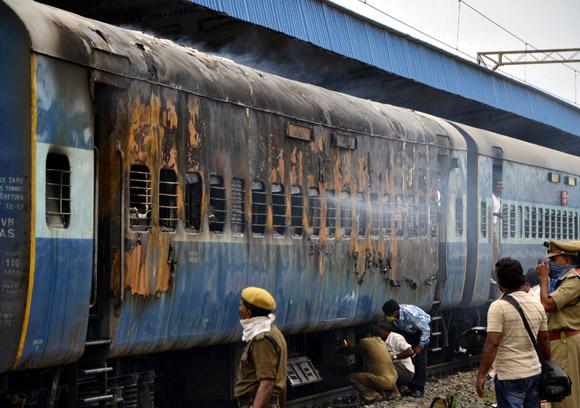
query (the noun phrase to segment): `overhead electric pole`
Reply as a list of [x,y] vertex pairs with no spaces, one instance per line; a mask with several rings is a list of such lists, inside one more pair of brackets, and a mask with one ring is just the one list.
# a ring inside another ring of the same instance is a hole
[[575,63],[580,62],[580,48],[568,48],[566,49],[521,50],[501,51],[495,51],[477,52],[477,62],[486,66],[490,63],[494,66],[490,68],[495,71],[499,66],[516,65],[543,64],[568,63]]

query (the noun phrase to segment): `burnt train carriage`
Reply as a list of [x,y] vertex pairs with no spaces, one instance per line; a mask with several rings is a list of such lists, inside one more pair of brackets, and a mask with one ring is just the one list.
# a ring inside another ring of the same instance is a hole
[[[369,321],[387,297],[448,313],[486,305],[489,297],[492,257],[491,179],[502,176],[506,186],[503,203],[506,216],[500,227],[501,252],[533,263],[542,253],[539,243],[546,238],[578,238],[578,158],[408,110],[362,100],[270,75],[141,33],[121,29],[28,1],[7,0],[0,6],[3,92],[1,100],[2,145],[0,167],[1,266],[0,331],[5,343],[0,354],[0,372],[59,366],[77,361],[86,350],[111,359],[234,342],[240,337],[236,312],[241,288],[255,284],[270,289],[278,300],[277,320],[287,335],[344,328]],[[562,191],[568,195],[569,204],[564,207]]]

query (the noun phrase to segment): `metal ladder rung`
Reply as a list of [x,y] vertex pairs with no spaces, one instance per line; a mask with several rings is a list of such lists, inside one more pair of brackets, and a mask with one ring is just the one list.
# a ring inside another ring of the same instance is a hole
[[429,351],[432,352],[437,352],[442,350],[442,348],[440,347],[436,347],[434,348],[430,348]]
[[110,344],[112,343],[112,340],[110,339],[100,339],[96,340],[85,341],[85,346],[94,346]]
[[113,370],[113,367],[100,367],[102,368],[87,369],[83,370],[83,373],[88,375],[89,374],[96,374],[101,373],[108,372]]
[[438,331],[439,332],[433,332],[431,333],[431,337],[434,337],[442,335],[442,332]]
[[112,394],[107,394],[105,395],[98,396],[86,398],[83,399],[84,404],[85,403],[89,403],[102,401],[114,399]]
[[435,316],[431,317],[431,322],[438,321],[442,319],[442,316]]

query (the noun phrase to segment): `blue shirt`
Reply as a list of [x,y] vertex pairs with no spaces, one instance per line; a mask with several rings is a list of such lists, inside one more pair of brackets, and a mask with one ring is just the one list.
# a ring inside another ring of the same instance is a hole
[[414,334],[420,331],[421,335],[419,345],[422,349],[425,349],[430,340],[430,316],[428,314],[418,307],[413,305],[401,304],[400,307],[400,314],[399,319],[393,321],[394,326],[401,331],[410,334]]

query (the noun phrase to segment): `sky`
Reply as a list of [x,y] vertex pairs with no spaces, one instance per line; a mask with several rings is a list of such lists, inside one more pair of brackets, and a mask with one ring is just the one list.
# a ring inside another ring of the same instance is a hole
[[[329,0],[332,2],[400,31],[473,61],[479,51],[521,50],[528,49],[580,48],[580,0],[367,0]],[[580,63],[572,63],[567,67],[561,64],[536,65],[501,67],[499,70],[572,103],[580,104]],[[478,14],[472,7],[525,41],[521,41]],[[440,41],[438,42],[395,20],[399,20]],[[396,19],[383,15],[377,9],[383,11]]]

